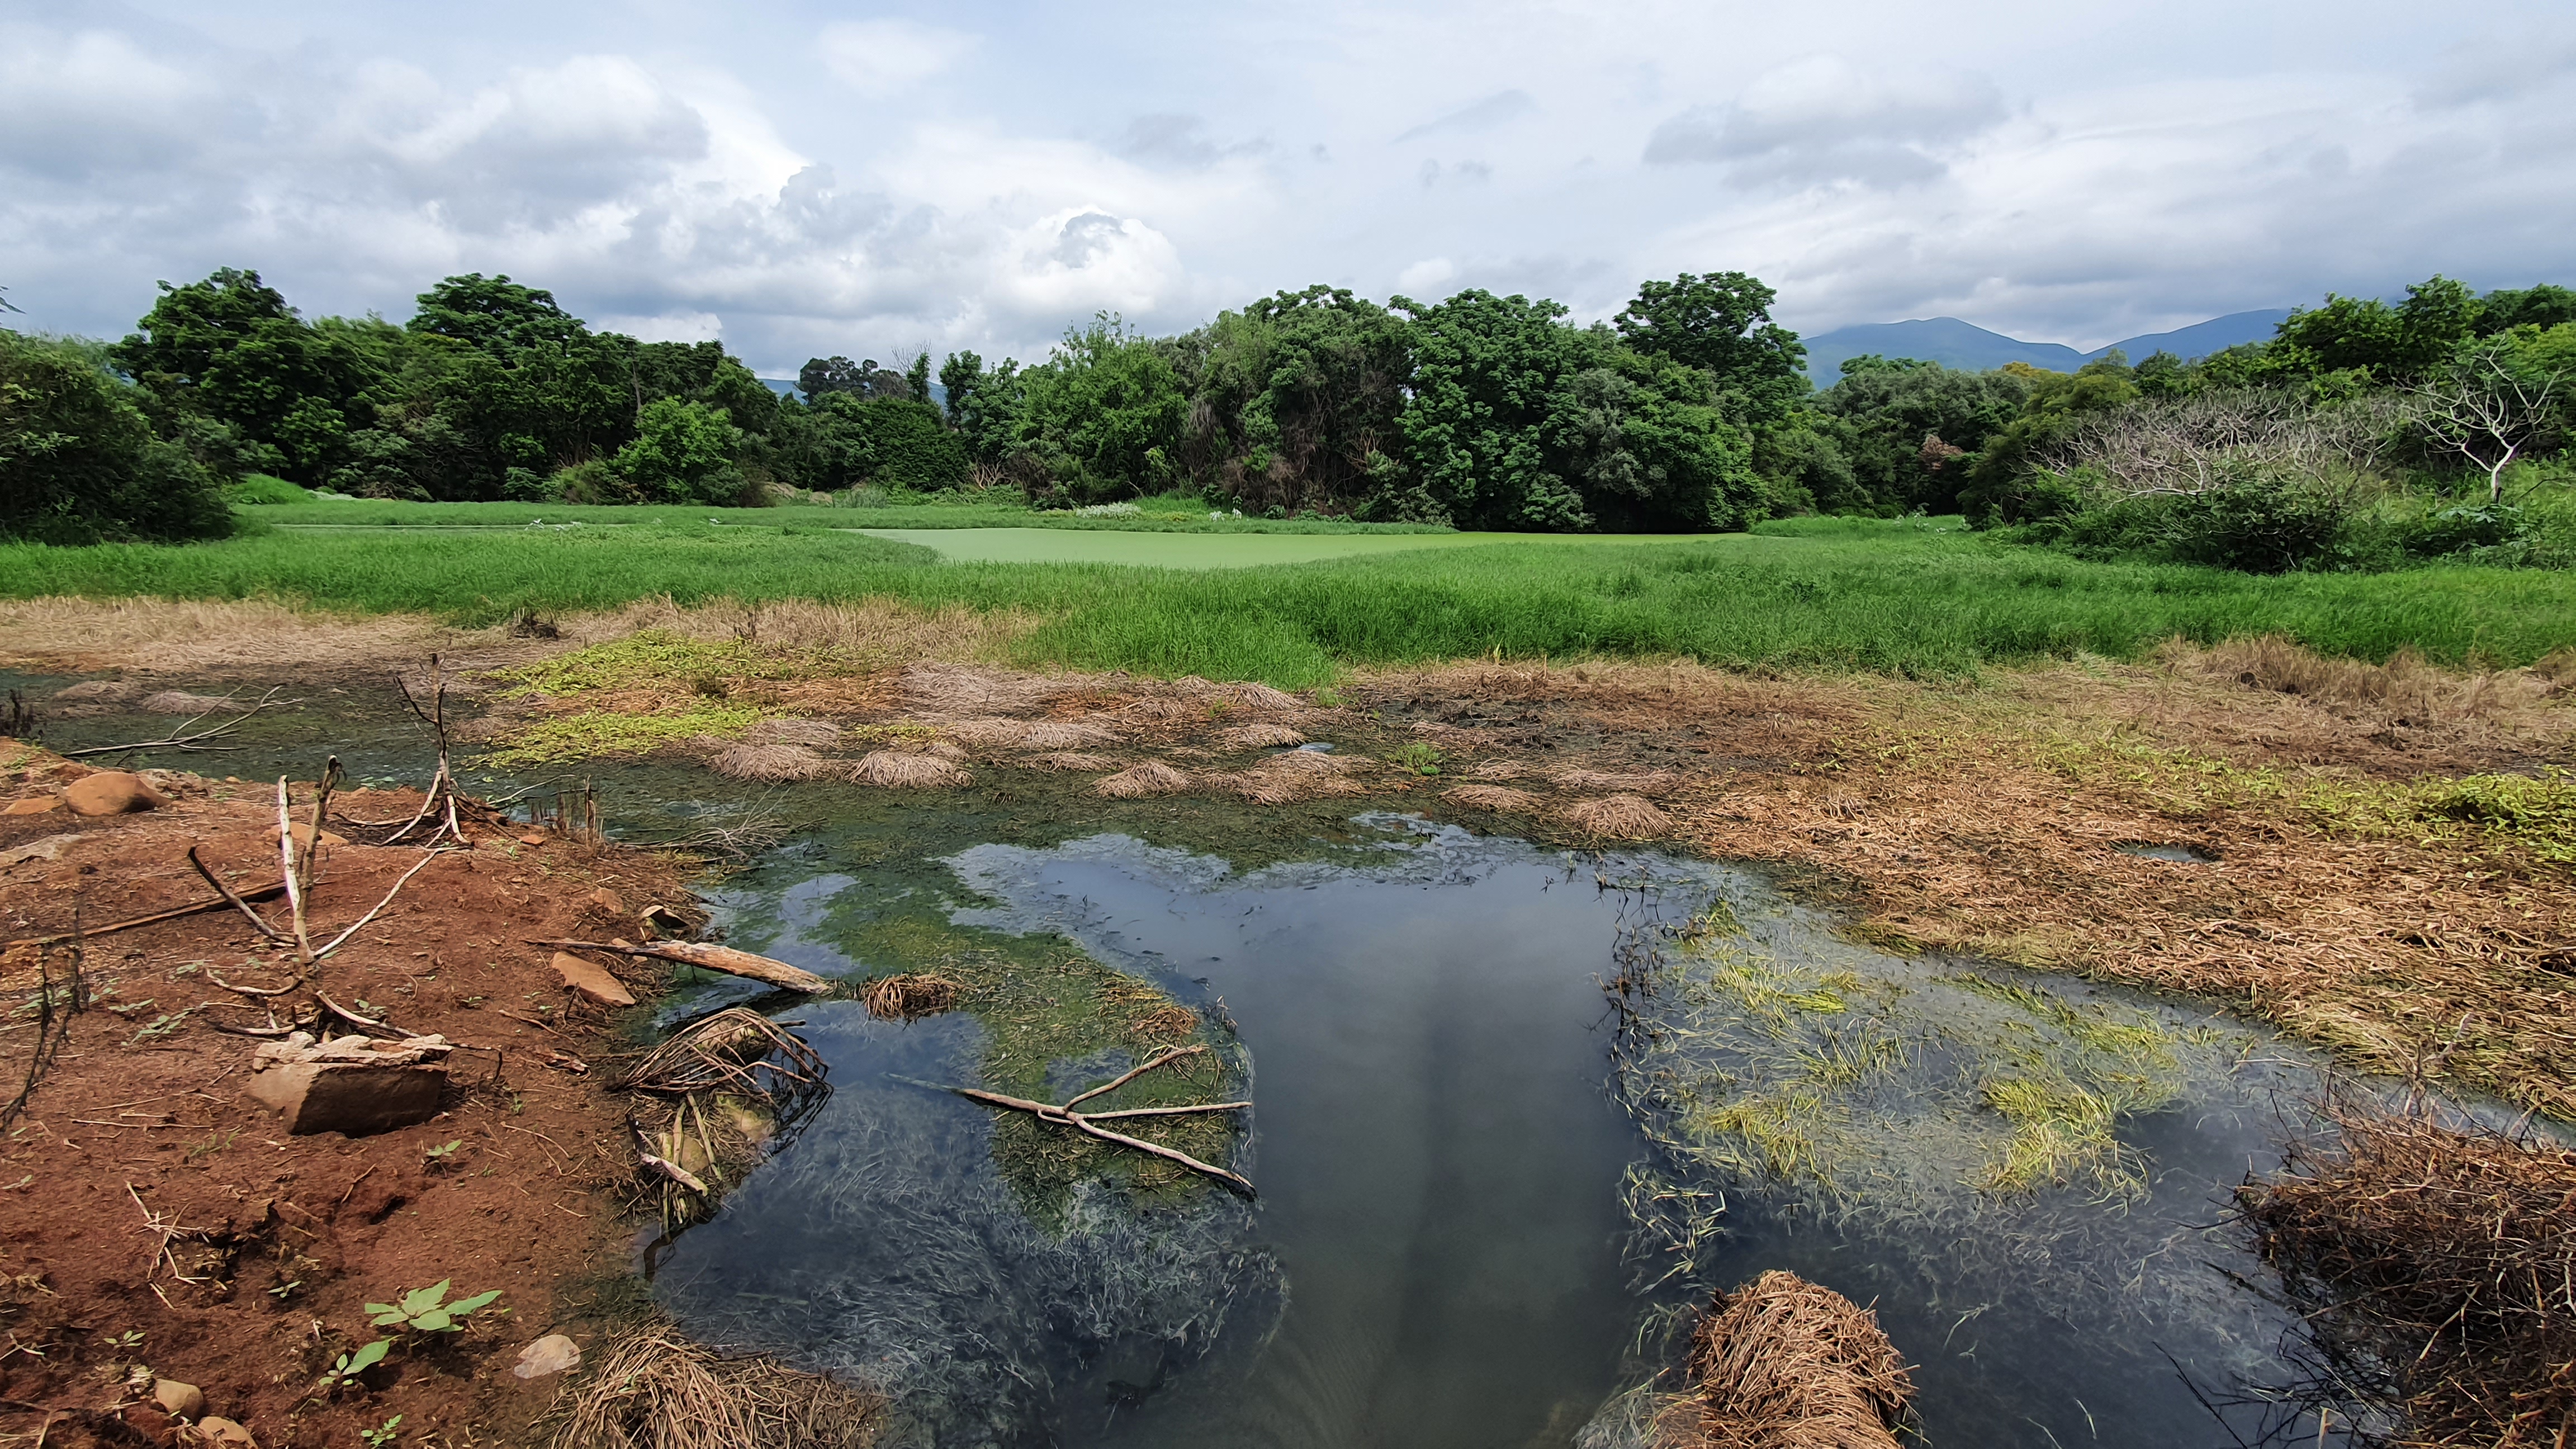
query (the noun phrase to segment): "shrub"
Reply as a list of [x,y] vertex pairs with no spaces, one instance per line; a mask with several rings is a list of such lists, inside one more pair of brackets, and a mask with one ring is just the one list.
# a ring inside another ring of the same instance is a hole
[[128,386],[104,371],[76,345],[0,331],[0,536],[57,544],[82,544],[107,539],[175,540],[219,536],[231,531],[231,518],[212,476],[178,445],[157,439]]
[[2339,550],[2364,546],[2348,495],[2300,477],[2254,472],[2222,486],[2195,493],[2136,495],[2093,508],[2065,520],[2062,539],[2077,552],[2089,556],[2141,555],[2255,573],[2280,573],[2332,560]]
[[224,487],[223,494],[227,501],[236,505],[272,505],[312,502],[315,495],[299,485],[269,474],[251,473]]
[[627,496],[624,501],[728,506],[742,501],[748,489],[744,478],[732,461],[743,440],[724,409],[668,397],[647,403],[637,417],[637,436],[618,452],[608,468]]

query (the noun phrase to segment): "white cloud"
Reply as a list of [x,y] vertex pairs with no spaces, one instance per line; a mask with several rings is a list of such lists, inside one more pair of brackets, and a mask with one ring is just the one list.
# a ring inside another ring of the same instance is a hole
[[2001,92],[1989,78],[1972,75],[1937,76],[1911,71],[1892,77],[1866,76],[1838,57],[1811,57],[1759,76],[1733,104],[1692,107],[1658,126],[1648,140],[1642,159],[1657,166],[1712,162],[1741,184],[1814,185],[1842,180],[1884,188],[1924,182],[1945,174],[1950,150],[2006,118]]
[[868,94],[887,95],[914,88],[947,70],[977,47],[977,36],[895,18],[831,24],[822,31],[819,43],[824,64],[842,80]]

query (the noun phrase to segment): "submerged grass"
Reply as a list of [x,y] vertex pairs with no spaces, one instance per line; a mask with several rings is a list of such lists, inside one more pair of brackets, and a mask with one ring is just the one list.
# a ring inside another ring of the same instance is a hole
[[922,606],[1024,611],[1045,620],[1012,646],[1020,662],[1265,681],[1292,688],[1333,682],[1346,668],[1471,657],[1689,656],[1720,667],[1860,669],[1923,677],[1959,676],[1992,664],[2080,655],[2140,659],[2174,637],[2205,643],[2276,632],[2324,655],[2383,661],[2411,645],[2436,662],[2533,663],[2576,635],[2576,578],[2543,570],[2434,568],[2389,575],[2253,576],[2189,567],[2082,563],[1957,534],[1894,529],[1803,536],[1736,535],[1676,544],[1599,544],[1568,537],[1216,572],[1082,565],[938,564],[926,549],[790,523],[712,527],[655,518],[629,528],[491,533],[269,533],[202,545],[0,546],[0,597],[278,598],[336,610],[425,613],[476,625],[531,612],[612,609],[635,599],[895,599]]

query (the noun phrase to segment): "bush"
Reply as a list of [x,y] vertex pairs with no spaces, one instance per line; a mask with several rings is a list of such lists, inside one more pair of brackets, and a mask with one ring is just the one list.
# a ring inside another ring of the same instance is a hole
[[157,439],[128,386],[104,371],[77,345],[0,331],[0,537],[69,545],[113,539],[176,540],[220,536],[231,531],[232,519],[212,476],[179,445]]
[[2077,553],[2089,557],[2139,556],[2267,574],[2332,563],[2370,553],[2372,542],[2345,493],[2298,477],[2254,472],[2228,484],[2196,493],[2131,496],[2066,518],[2059,538]]
[[301,503],[314,501],[315,495],[299,485],[268,474],[252,473],[223,488],[223,495],[228,502],[237,505],[271,505]]
[[618,501],[722,506],[761,500],[732,462],[743,437],[724,409],[667,397],[648,403],[637,416],[637,436],[618,452],[608,469],[626,497]]

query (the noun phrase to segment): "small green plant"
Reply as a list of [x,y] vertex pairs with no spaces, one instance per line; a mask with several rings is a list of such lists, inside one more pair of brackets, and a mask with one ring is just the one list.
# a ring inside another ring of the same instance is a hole
[[296,1290],[303,1286],[302,1280],[297,1279],[266,1290],[270,1296],[277,1298],[282,1302]]
[[1314,704],[1319,708],[1331,709],[1343,707],[1346,701],[1341,691],[1337,688],[1325,687],[1316,690],[1312,696]]
[[435,1163],[447,1158],[459,1150],[461,1146],[461,1139],[457,1139],[425,1149],[425,1156],[430,1162]]
[[1399,747],[1389,758],[1392,762],[1416,773],[1426,776],[1438,776],[1443,755],[1438,747],[1426,741],[1415,741]]
[[207,1138],[190,1146],[185,1153],[186,1160],[192,1162],[230,1148],[240,1135],[241,1129],[235,1128],[211,1132]]
[[328,1392],[356,1382],[361,1374],[381,1361],[392,1346],[392,1339],[379,1339],[348,1353],[337,1356],[332,1367],[319,1380],[319,1389]]
[[366,1311],[378,1315],[371,1321],[376,1328],[398,1326],[406,1332],[463,1332],[469,1316],[493,1303],[501,1296],[498,1289],[450,1302],[445,1298],[453,1279],[443,1279],[429,1287],[405,1292],[396,1303],[366,1303]]
[[105,1347],[113,1352],[126,1353],[140,1349],[145,1341],[145,1332],[141,1330],[129,1330],[107,1337],[105,1341]]
[[381,1427],[359,1431],[361,1438],[373,1449],[385,1449],[397,1440],[399,1426],[403,1420],[404,1415],[394,1414]]

